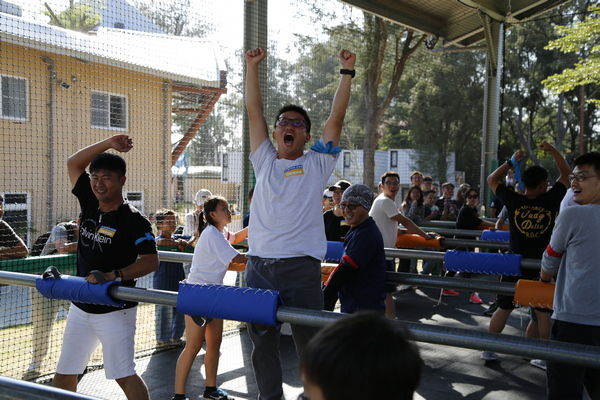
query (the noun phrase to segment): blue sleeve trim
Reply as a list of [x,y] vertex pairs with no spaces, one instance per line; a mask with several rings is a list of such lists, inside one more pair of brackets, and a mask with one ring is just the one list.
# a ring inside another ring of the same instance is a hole
[[154,242],[155,240],[154,236],[151,233],[147,232],[144,236],[136,240],[134,244],[137,246],[138,245],[142,242],[147,240],[152,241]]
[[514,168],[514,176],[517,183],[517,188],[522,191],[526,190],[525,189],[525,186],[522,180],[522,162],[517,161],[515,155],[513,155],[511,159],[511,163],[513,164]]
[[339,154],[342,150],[340,146],[334,146],[332,141],[327,142],[327,144],[324,144],[322,140],[318,140],[312,147],[311,145],[311,150],[320,153],[335,155]]

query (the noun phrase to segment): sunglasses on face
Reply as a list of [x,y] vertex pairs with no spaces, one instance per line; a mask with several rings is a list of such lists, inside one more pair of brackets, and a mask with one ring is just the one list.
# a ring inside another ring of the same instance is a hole
[[353,204],[343,203],[338,206],[343,210],[354,211],[359,205],[357,204]]
[[476,199],[480,197],[477,195],[469,195],[465,198],[470,199]]
[[298,128],[302,128],[300,127],[306,128],[306,121],[303,119],[298,119],[283,117],[279,117],[277,120],[277,125],[280,126],[284,127],[290,125],[293,127]]

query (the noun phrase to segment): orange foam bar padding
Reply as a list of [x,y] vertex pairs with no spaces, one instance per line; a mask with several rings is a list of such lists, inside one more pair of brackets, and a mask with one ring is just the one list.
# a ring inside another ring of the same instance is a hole
[[336,268],[337,264],[329,263],[322,263],[321,266],[321,276],[322,282],[326,282],[330,275],[333,271]]
[[244,272],[246,268],[246,264],[244,263],[230,263],[229,267],[228,265],[228,270],[231,271]]
[[415,234],[398,233],[396,241],[396,247],[400,248],[415,249],[442,249],[439,239],[426,239],[419,235]]
[[524,306],[543,308],[553,308],[553,304],[555,285],[554,283],[546,283],[538,281],[526,280],[521,279],[516,283],[515,288],[514,303]]

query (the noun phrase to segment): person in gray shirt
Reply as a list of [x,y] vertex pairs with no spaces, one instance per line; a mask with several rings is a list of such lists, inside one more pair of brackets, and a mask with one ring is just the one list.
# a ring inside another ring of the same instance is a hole
[[[581,206],[575,207],[568,207],[561,211],[556,221],[549,244],[543,254],[540,281],[549,282],[556,276],[556,285],[554,299],[553,323],[551,340],[600,346],[600,285],[598,281],[600,274],[600,247],[597,242],[600,235],[600,152],[591,152],[578,157],[574,163],[575,167],[569,178],[574,200]],[[584,387],[592,399],[600,399],[600,369],[595,369],[549,361],[547,365],[547,377],[548,399],[581,399]]]

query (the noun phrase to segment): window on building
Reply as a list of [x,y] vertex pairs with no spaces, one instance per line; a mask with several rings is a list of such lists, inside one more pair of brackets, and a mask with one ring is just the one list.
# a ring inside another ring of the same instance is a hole
[[24,78],[0,75],[0,103],[1,117],[4,119],[8,119],[20,121],[24,121],[28,119],[27,104],[27,80]]
[[221,177],[222,181],[227,182],[228,180],[229,170],[228,155],[230,154],[224,153],[222,155],[222,175]]
[[31,219],[31,205],[29,193],[21,192],[14,193],[7,192],[9,193],[2,193],[4,200],[4,213],[3,220],[7,222],[11,227],[25,242],[29,246],[31,245],[30,228],[29,230]]
[[351,160],[351,153],[349,152],[344,152],[343,157],[343,167],[346,168],[350,168]]
[[93,128],[97,128],[123,130],[127,130],[127,98],[124,96],[102,92],[93,91],[91,101],[91,119]]
[[144,196],[143,192],[139,191],[133,191],[129,192],[130,191],[126,192],[126,200],[133,206],[141,212],[144,212]]
[[398,167],[398,151],[394,150],[393,150],[391,151],[390,152],[390,169],[394,169]]

